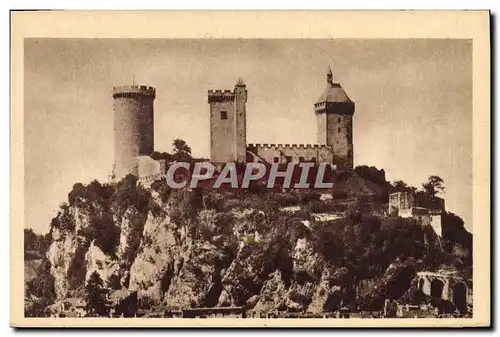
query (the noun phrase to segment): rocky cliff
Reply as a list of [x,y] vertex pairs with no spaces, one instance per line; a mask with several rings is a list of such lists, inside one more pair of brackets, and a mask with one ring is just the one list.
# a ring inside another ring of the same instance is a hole
[[[266,313],[286,310],[319,313],[336,310],[341,304],[359,305],[355,286],[363,279],[384,280],[383,289],[371,294],[367,301],[374,302],[373,296],[384,297],[395,292],[393,285],[410,284],[417,265],[429,268],[437,266],[448,258],[435,243],[431,248],[426,233],[419,225],[405,222],[403,227],[384,226],[378,218],[363,214],[349,215],[342,221],[316,222],[306,214],[285,212],[268,206],[248,207],[227,207],[223,204],[211,205],[208,201],[212,196],[195,191],[170,190],[161,182],[154,183],[150,188],[141,187],[133,178],[116,186],[92,185],[75,187],[51,226],[52,242],[47,253],[57,299],[82,296],[82,289],[92,273],[97,272],[107,288],[128,294],[136,292],[140,307],[187,307],[226,306],[244,306],[251,312]],[[256,196],[238,196],[251,199]],[[400,244],[410,238],[409,244]]]

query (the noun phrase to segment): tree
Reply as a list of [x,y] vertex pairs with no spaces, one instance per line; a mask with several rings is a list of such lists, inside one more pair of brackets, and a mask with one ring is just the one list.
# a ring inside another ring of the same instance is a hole
[[81,183],[75,183],[72,189],[68,195],[68,201],[70,206],[74,205],[79,199],[80,198],[84,197],[86,193],[86,187]]
[[114,256],[114,255],[119,244],[120,236],[120,228],[114,224],[112,217],[109,214],[105,213],[100,215],[94,216],[91,217],[92,230],[92,234],[96,244],[106,254]]
[[[450,212],[445,212],[442,216],[442,235],[443,239],[450,242],[454,245],[459,244],[465,248],[470,251],[469,255],[472,255],[472,251],[473,247],[472,240],[473,238],[471,233],[467,231],[464,225],[464,221],[458,216]],[[472,256],[469,257],[472,258]]]
[[398,180],[391,183],[392,187],[392,192],[416,192],[417,188],[413,186],[410,186],[405,182],[401,180]]
[[169,153],[165,152],[160,153],[160,152],[155,151],[151,154],[151,158],[155,160],[162,160],[162,159],[168,162],[170,161],[172,157]]
[[29,249],[29,248],[33,249],[32,246],[33,248],[36,244],[35,241],[36,243],[37,236],[31,228],[27,229],[26,227],[24,230],[24,246],[25,250]]
[[176,153],[181,152],[185,152],[189,154],[191,154],[191,149],[184,140],[180,139],[176,139],[173,141],[174,151]]
[[45,259],[41,264],[38,270],[38,276],[33,279],[26,284],[26,292],[36,297],[36,299],[31,309],[26,312],[26,315],[29,316],[39,317],[44,315],[45,308],[55,302],[56,296],[54,284],[54,278],[50,272],[51,265],[49,261]]
[[184,140],[180,139],[175,139],[173,142],[173,146],[174,148],[172,158],[174,161],[181,162],[190,162],[192,159],[191,153],[191,149]]
[[86,298],[86,308],[87,314],[92,316],[94,315],[103,316],[107,316],[108,311],[106,307],[106,303],[105,292],[103,286],[103,281],[98,273],[95,270],[91,275],[89,279],[85,288]]
[[51,243],[51,236],[50,232],[46,234],[36,234],[31,228],[27,229],[25,227],[24,232],[24,247],[25,259],[40,258],[44,256],[49,247]]
[[444,185],[443,184],[444,182],[442,178],[438,176],[430,175],[427,182],[422,184],[422,186],[424,190],[428,195],[433,197],[440,193],[444,193],[445,189]]
[[355,172],[360,176],[363,178],[379,185],[383,185],[387,183],[385,176],[385,172],[384,169],[380,169],[380,170],[373,166],[369,166],[363,165],[362,166],[358,166],[355,168]]

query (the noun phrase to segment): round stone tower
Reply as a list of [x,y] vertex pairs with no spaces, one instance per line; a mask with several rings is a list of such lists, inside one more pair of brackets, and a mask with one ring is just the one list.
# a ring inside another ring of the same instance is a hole
[[132,172],[135,157],[145,155],[150,155],[154,150],[154,110],[155,88],[150,86],[136,85],[131,85],[127,86],[113,87],[114,111],[114,126],[115,144],[114,148],[115,156],[113,171],[113,175],[117,180]]

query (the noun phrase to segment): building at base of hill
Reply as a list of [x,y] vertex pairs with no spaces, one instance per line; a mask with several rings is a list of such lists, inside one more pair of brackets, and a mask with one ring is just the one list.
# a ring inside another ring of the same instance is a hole
[[393,214],[403,218],[410,218],[414,219],[423,226],[430,225],[438,236],[442,238],[442,214],[445,212],[444,199],[437,197],[428,196],[421,192],[397,192],[389,195],[389,201],[388,210],[389,214]]

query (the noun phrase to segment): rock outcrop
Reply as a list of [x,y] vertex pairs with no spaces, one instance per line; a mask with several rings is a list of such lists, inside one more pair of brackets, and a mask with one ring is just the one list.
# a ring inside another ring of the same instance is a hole
[[168,216],[164,217],[155,217],[149,214],[145,224],[141,242],[138,253],[133,262],[130,268],[130,279],[128,289],[131,291],[137,291],[139,299],[147,298],[157,303],[161,302],[164,294],[168,288],[171,279],[175,271],[179,268],[178,264],[182,262],[178,258],[181,252],[181,244],[179,240],[179,231]]
[[[70,285],[70,279],[74,279],[76,275],[70,273],[70,269],[74,266],[79,266],[84,269],[83,257],[86,252],[85,248],[75,233],[65,232],[62,233],[58,230],[54,230],[52,234],[53,238],[53,242],[48,250],[47,257],[51,264],[51,273],[54,278],[54,286],[56,295],[59,300],[67,296]],[[79,274],[80,272],[73,268],[74,271]]]
[[[380,221],[372,216],[367,226],[360,217],[356,225],[344,224],[341,220],[331,224],[318,222],[303,214],[299,216],[264,207],[256,208],[246,207],[219,209],[206,208],[196,191],[172,191],[162,185],[154,191],[154,182],[147,191],[130,178],[121,185],[110,187],[94,185],[90,187],[80,186],[71,193],[72,206],[65,205],[55,219],[51,230],[52,241],[47,254],[58,304],[68,298],[82,298],[86,282],[93,273],[98,273],[104,286],[118,294],[128,315],[136,305],[143,308],[237,306],[244,306],[255,315],[267,315],[282,311],[318,314],[336,310],[347,303],[354,304],[357,296],[371,308],[376,307],[382,298],[400,298],[409,287],[417,267],[411,254],[419,254],[419,262],[427,257],[421,253],[426,243],[419,239],[409,251],[397,241],[398,235],[424,237],[419,228],[411,225],[387,227],[374,226]],[[370,294],[360,296],[356,293],[357,275],[366,275],[372,282]]]

